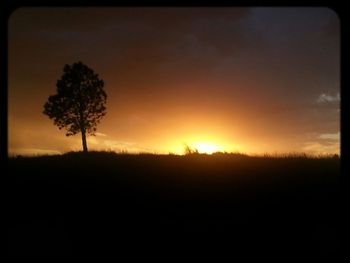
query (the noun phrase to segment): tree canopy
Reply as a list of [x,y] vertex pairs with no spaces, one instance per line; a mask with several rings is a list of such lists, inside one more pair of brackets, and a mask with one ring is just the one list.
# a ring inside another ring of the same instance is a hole
[[65,128],[67,137],[81,132],[82,136],[83,150],[87,152],[86,134],[95,135],[97,125],[106,113],[106,107],[105,107],[107,95],[103,88],[104,86],[104,81],[100,79],[96,73],[81,62],[70,65],[64,65],[62,78],[58,80],[56,85],[57,89],[57,94],[50,96],[45,104],[43,113],[47,115],[60,129]]

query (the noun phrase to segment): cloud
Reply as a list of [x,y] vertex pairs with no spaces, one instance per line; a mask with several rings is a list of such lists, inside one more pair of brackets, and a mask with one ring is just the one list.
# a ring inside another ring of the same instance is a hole
[[302,149],[305,153],[318,155],[319,154],[323,155],[324,154],[340,154],[340,132],[336,132],[338,133],[327,133],[315,134],[311,135],[310,140],[310,141],[305,142],[302,147]]
[[56,150],[45,149],[31,148],[17,148],[13,149],[9,149],[9,155],[32,155],[30,156],[37,155],[54,155],[61,154],[61,152]]
[[340,100],[340,93],[338,92],[337,94],[333,96],[328,94],[323,93],[320,95],[319,96],[317,100],[318,103],[328,103],[339,102]]
[[128,147],[134,145],[134,143],[126,141],[112,140],[104,140],[100,143],[103,144],[105,146],[112,147],[110,148],[123,147]]
[[340,155],[340,131],[333,133],[318,133],[310,134],[309,141],[307,141],[303,144],[301,148],[305,153],[313,155],[317,155],[322,154],[320,155],[336,154]]
[[103,133],[97,132],[94,134],[97,136],[106,137],[107,135]]
[[154,152],[150,149],[145,147],[140,146],[133,142],[124,141],[114,140],[105,140],[101,142],[101,144],[104,151],[107,147],[108,150],[112,150],[118,152],[138,153],[143,152]]
[[[11,33],[10,45],[15,47],[14,55],[21,57],[21,61],[30,61],[34,58],[41,55],[52,64],[53,60],[70,61],[74,58],[79,58],[96,67],[100,66],[101,71],[119,67],[119,76],[128,77],[132,79],[147,78],[147,82],[158,78],[162,73],[169,77],[174,76],[178,78],[182,74],[174,74],[174,71],[183,69],[184,65],[193,72],[196,68],[199,76],[203,75],[201,69],[211,66],[221,57],[226,57],[228,53],[233,53],[251,43],[252,34],[250,34],[242,21],[249,17],[251,12],[249,8],[85,8],[64,8],[34,9],[22,8],[14,13],[11,17],[9,29]],[[30,70],[35,72],[40,76],[41,70],[36,66]],[[99,50],[106,50],[109,52],[93,52]],[[26,72],[31,76],[36,74]],[[132,74],[128,73],[132,67]],[[19,44],[26,42],[25,46]]]
[[126,152],[132,153],[149,152],[153,152],[152,149],[144,147],[134,142],[119,140],[109,139],[103,138],[104,136],[101,137],[97,136],[88,136],[87,140],[88,142],[88,146],[89,150],[104,151]]
[[339,140],[340,138],[340,132],[336,133],[325,133],[320,135],[319,138],[319,139],[334,140]]
[[314,141],[310,142],[306,142],[304,147],[302,147],[302,150],[308,154],[340,154],[340,145],[339,141],[327,142],[325,143],[321,142]]

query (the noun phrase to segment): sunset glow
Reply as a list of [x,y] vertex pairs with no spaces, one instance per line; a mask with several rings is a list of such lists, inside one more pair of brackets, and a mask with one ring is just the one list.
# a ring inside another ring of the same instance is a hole
[[301,152],[309,154],[340,154],[340,37],[338,16],[328,8],[152,8],[140,8],[19,8],[12,14],[9,21],[8,116],[8,151],[10,155],[54,154],[81,150],[82,142],[80,134],[68,137],[43,113],[43,106],[49,96],[55,94],[57,80],[62,76],[64,65],[82,61],[94,70],[104,82],[107,95],[106,114],[98,125],[96,136],[87,136],[89,150],[137,153],[184,154],[184,144],[196,149],[201,153],[226,152],[240,152],[250,154]]

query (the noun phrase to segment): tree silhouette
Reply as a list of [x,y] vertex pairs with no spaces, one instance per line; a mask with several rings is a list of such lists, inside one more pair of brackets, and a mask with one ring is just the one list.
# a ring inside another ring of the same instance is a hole
[[56,82],[57,94],[50,96],[45,104],[43,113],[49,116],[59,128],[59,129],[66,128],[67,131],[66,136],[74,135],[81,132],[82,138],[83,151],[87,153],[88,149],[86,139],[86,134],[94,135],[96,131],[96,127],[100,120],[106,113],[106,107],[105,107],[107,96],[103,88],[104,84],[103,80],[99,79],[97,74],[91,69],[79,61],[79,62],[72,65],[65,65],[63,71],[64,73],[61,78]]

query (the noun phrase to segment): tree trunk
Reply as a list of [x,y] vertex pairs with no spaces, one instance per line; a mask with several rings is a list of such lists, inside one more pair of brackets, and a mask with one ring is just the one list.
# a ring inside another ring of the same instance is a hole
[[83,152],[88,152],[86,137],[86,133],[85,130],[83,130],[81,131],[82,135],[82,140],[83,148]]

